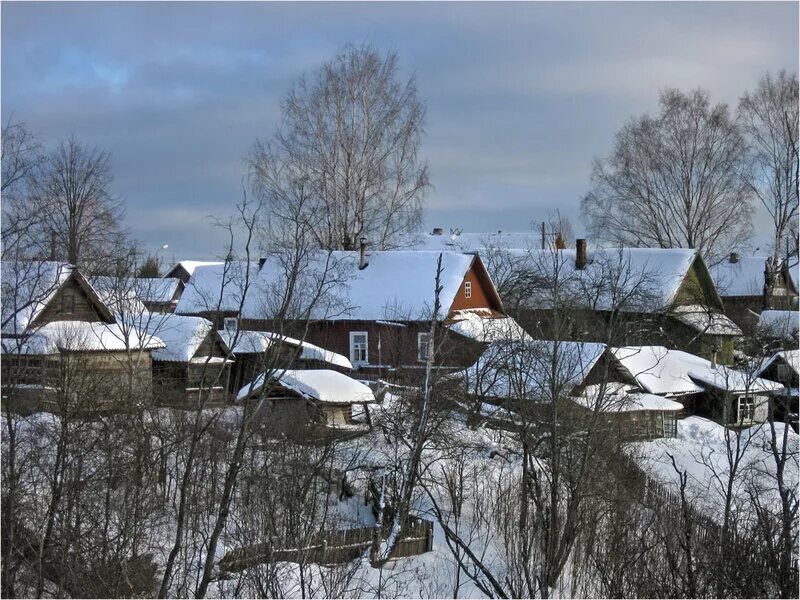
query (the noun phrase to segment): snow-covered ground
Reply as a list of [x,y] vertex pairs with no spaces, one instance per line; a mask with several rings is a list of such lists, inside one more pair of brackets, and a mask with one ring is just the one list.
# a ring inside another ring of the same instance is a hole
[[[777,502],[776,464],[770,449],[772,431],[768,423],[742,430],[739,435],[712,421],[698,417],[690,417],[678,421],[677,438],[655,440],[632,444],[633,453],[644,470],[657,481],[678,494],[680,485],[679,472],[687,474],[686,493],[694,508],[719,522],[723,521],[728,485],[731,481],[734,514],[746,519],[752,515],[751,493],[763,503]],[[786,433],[787,449],[790,457],[785,468],[785,476],[789,486],[796,488],[798,484],[798,435],[790,428],[785,431],[783,423],[775,423],[775,435],[780,448]]]

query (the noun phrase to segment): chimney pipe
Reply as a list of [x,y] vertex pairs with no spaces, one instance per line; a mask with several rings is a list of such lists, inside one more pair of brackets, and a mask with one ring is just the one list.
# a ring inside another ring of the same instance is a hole
[[717,367],[717,350],[713,348],[711,355],[711,365],[712,369],[716,369]]
[[360,251],[359,266],[359,270],[362,270],[368,266],[368,263],[366,259],[366,254],[367,240],[363,236],[360,240]]
[[56,237],[56,233],[53,231],[51,231],[50,240],[50,253],[49,260],[54,261],[56,260],[56,248],[57,244]]
[[586,239],[576,239],[576,248],[575,269],[582,269],[586,266],[587,260],[587,243]]
[[739,262],[739,254],[736,252],[731,252],[729,257],[729,261],[732,265]]
[[443,233],[443,229],[439,227],[433,228],[432,235],[439,236],[441,236]]

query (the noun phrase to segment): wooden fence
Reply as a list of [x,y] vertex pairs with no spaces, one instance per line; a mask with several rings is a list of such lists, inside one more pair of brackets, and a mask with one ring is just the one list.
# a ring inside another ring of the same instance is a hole
[[[294,562],[304,564],[313,563],[325,565],[341,564],[354,560],[363,554],[371,545],[377,532],[374,527],[362,527],[353,529],[324,531],[311,535],[301,548],[291,548],[284,544],[276,546],[267,542],[233,550],[227,553],[220,561],[219,566],[221,572],[237,572],[261,564],[273,562]],[[418,555],[432,550],[433,530],[433,522],[415,517],[409,517],[408,521],[402,529],[402,535],[391,558],[399,558]],[[388,527],[380,533],[384,538],[388,533]]]

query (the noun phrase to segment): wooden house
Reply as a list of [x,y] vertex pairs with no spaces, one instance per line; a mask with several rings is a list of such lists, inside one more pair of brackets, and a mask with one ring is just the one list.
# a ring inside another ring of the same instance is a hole
[[487,420],[503,421],[501,416],[506,410],[506,420],[513,426],[516,420],[515,415],[524,415],[530,420],[549,419],[554,404],[562,404],[558,417],[563,424],[573,420],[577,427],[583,427],[587,419],[597,414],[600,428],[624,439],[675,437],[677,413],[684,408],[680,403],[644,391],[604,345],[590,342],[559,342],[528,339],[520,342],[501,342],[492,344],[475,364],[460,374],[466,387],[466,397],[478,403],[477,410]]
[[759,377],[756,372],[748,372],[712,362],[688,353],[659,346],[636,346],[632,347],[612,348],[611,352],[617,361],[645,392],[666,397],[681,403],[685,407],[682,415],[691,414],[707,418],[727,426],[745,427],[767,420],[771,397],[783,389],[780,384]]
[[626,248],[587,250],[585,240],[579,240],[575,250],[505,250],[518,273],[520,297],[513,299],[513,316],[534,337],[571,339],[575,341],[606,341],[611,339],[630,344],[656,343],[690,352],[729,364],[733,362],[734,341],[743,333],[724,313],[724,306],[702,257],[695,250],[679,249]]
[[157,338],[142,336],[138,330],[118,324],[112,311],[77,269],[65,263],[33,261],[4,261],[2,267],[2,376],[3,398],[26,410],[46,409],[90,411],[118,407],[129,401],[149,401],[152,387],[151,353],[163,345]]
[[764,360],[756,372],[757,376],[784,385],[783,389],[773,396],[774,419],[778,421],[788,421],[797,433],[798,429],[798,416],[800,412],[799,397],[800,379],[800,350],[793,349],[779,352]]
[[783,310],[796,309],[798,293],[788,262],[784,260],[774,266],[772,257],[764,256],[754,256],[744,257],[734,251],[723,261],[711,267],[711,272],[717,289],[724,302],[725,314],[739,326],[747,334],[755,333],[758,321],[758,315],[764,310],[772,309]]
[[[439,324],[436,345],[436,364],[445,368],[462,368],[473,362],[486,343],[476,334],[479,328],[466,325],[477,319],[487,322],[505,319],[502,303],[482,262],[477,255],[454,252],[379,251],[378,252],[317,252],[310,255],[295,277],[290,277],[279,257],[267,257],[258,265],[198,267],[178,304],[177,312],[181,314],[202,314],[225,325],[225,320],[238,318],[231,326],[242,330],[271,331],[277,329],[348,358],[361,378],[418,378],[424,369],[430,342],[430,324],[433,317]],[[440,308],[434,317],[435,284],[439,254],[442,258]],[[221,281],[239,282],[250,268],[250,284],[243,301],[242,286],[232,283],[220,294]],[[309,290],[321,290],[313,305],[308,304]],[[286,294],[286,281],[296,281],[294,294]],[[295,301],[289,308],[280,305],[280,299],[290,297]],[[213,311],[209,311],[209,299],[216,299]],[[497,333],[504,327],[487,327]],[[283,315],[281,324],[275,321],[278,314]]]
[[164,347],[153,352],[153,376],[154,396],[157,403],[182,408],[195,408],[199,405],[210,406],[225,404],[229,400],[230,369],[234,360],[230,350],[211,322],[200,317],[184,316],[169,314],[158,315],[152,314],[144,317],[140,327],[153,337],[163,341]]
[[315,430],[337,430],[341,432],[357,432],[366,430],[368,424],[354,420],[353,406],[365,407],[375,401],[375,396],[368,386],[337,371],[322,369],[304,370],[277,370],[261,375],[243,387],[237,395],[237,402],[257,402],[258,419],[271,433],[306,439]]

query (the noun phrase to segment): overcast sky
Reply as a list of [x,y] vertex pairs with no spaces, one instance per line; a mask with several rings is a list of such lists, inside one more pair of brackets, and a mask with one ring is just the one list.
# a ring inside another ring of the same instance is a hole
[[523,230],[558,208],[581,230],[577,204],[588,188],[592,158],[609,152],[614,134],[630,116],[656,109],[659,88],[708,88],[714,100],[732,104],[767,71],[798,70],[798,3],[412,3],[239,3],[2,3],[2,117],[24,121],[48,142],[73,134],[112,153],[115,191],[127,201],[128,224],[135,236],[153,248],[169,243],[168,257],[201,258],[219,255],[224,243],[208,217],[226,217],[241,194],[242,158],[257,137],[268,137],[278,122],[281,98],[299,74],[312,70],[349,42],[368,42],[399,54],[403,77],[416,76],[420,96],[427,102],[427,126],[422,151],[430,166],[434,188],[427,199],[426,226],[461,227],[466,231]]

